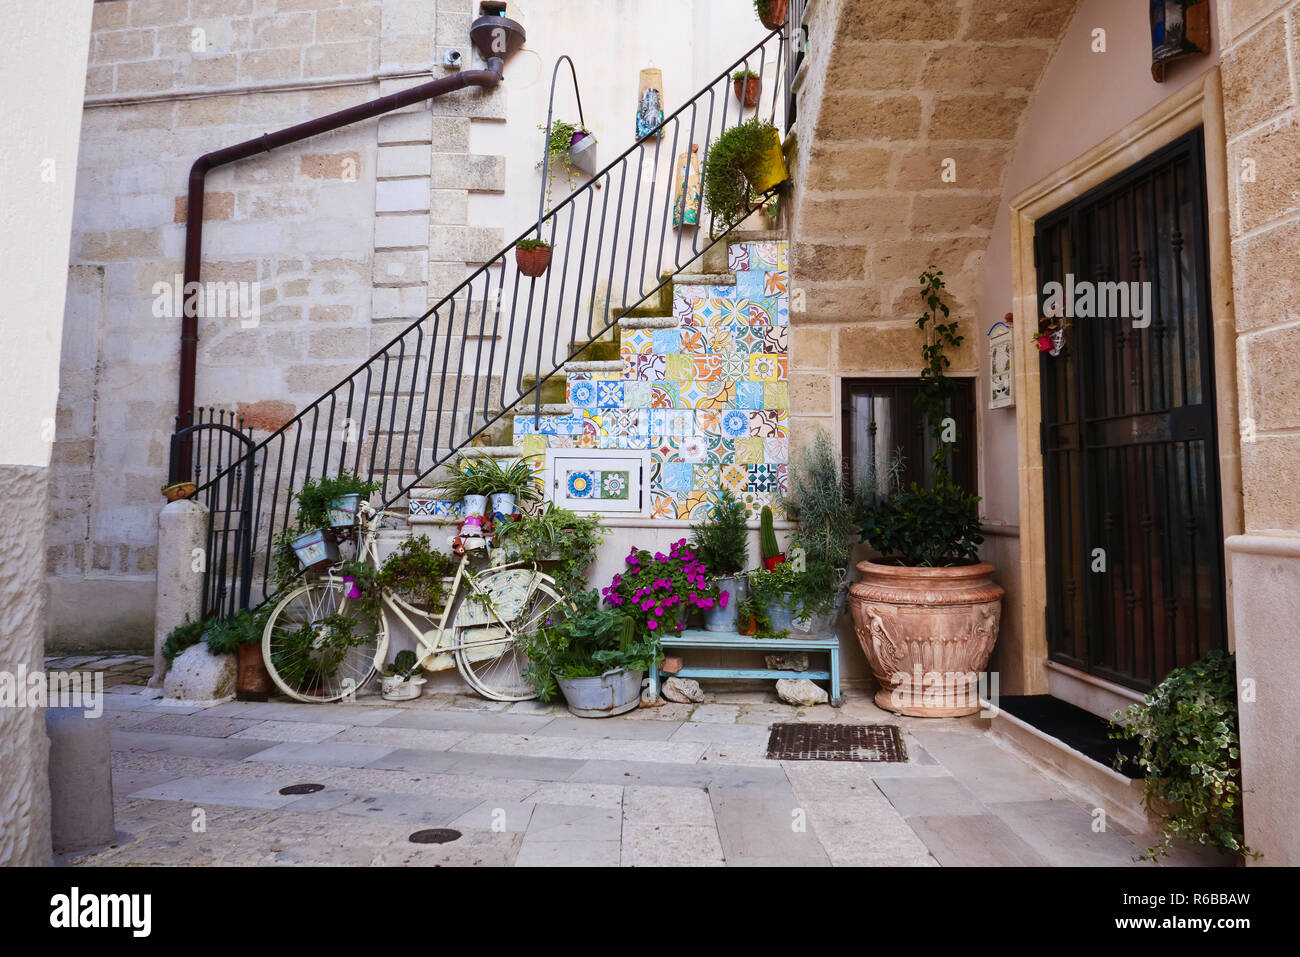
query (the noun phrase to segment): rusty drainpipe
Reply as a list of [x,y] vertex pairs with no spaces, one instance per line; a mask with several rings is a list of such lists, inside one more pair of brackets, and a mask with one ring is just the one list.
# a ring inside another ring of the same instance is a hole
[[[487,69],[466,71],[448,76],[203,155],[193,163],[189,177],[183,286],[184,303],[180,347],[178,431],[193,424],[195,396],[198,331],[198,314],[202,293],[198,285],[201,267],[203,206],[206,174],[212,169],[460,89],[471,86],[491,89],[503,80],[504,60],[497,55],[487,59]],[[187,435],[178,458],[183,481],[191,479],[192,463]]]

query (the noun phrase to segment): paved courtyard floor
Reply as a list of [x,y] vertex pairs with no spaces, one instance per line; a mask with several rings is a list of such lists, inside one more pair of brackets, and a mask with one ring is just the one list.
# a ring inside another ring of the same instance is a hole
[[[716,690],[699,705],[665,705],[607,719],[575,719],[561,706],[495,703],[471,695],[431,694],[401,705],[363,694],[354,704],[228,703],[206,708],[162,704],[158,692],[120,677],[141,674],[119,661],[103,715],[112,724],[113,774],[118,839],[112,846],[61,858],[74,865],[596,865],[600,866],[1049,865],[1132,866],[1144,842],[1115,824],[1094,831],[1092,808],[987,734],[979,718],[937,721],[904,718],[880,711],[866,695],[847,695],[842,709],[786,707],[770,690]],[[894,764],[767,760],[768,725],[781,721],[896,724],[902,730],[908,761]],[[451,827],[463,835],[446,845],[409,843],[414,830]],[[299,784],[324,785],[313,794],[281,794],[281,788]],[[1197,863],[1192,855],[1179,855],[1170,863]],[[80,666],[108,668],[103,660]]]

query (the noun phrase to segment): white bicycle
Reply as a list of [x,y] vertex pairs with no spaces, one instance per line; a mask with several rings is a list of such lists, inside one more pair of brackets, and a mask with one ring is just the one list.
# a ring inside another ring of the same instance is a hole
[[[471,566],[484,549],[467,549],[454,575],[444,580],[443,599],[436,608],[422,609],[391,589],[380,589],[377,627],[370,632],[370,615],[360,614],[360,599],[348,596],[352,585],[343,581],[335,564],[324,576],[291,590],[275,605],[265,627],[262,647],[265,663],[276,686],[289,697],[304,703],[335,702],[355,693],[383,667],[388,649],[390,619],[415,637],[418,664],[427,672],[457,667],[468,684],[487,699],[517,702],[535,697],[535,691],[523,673],[529,662],[515,640],[562,619],[570,608],[550,577],[523,563],[499,563],[476,570]],[[359,559],[378,570],[378,513],[364,502],[358,516],[357,541]]]

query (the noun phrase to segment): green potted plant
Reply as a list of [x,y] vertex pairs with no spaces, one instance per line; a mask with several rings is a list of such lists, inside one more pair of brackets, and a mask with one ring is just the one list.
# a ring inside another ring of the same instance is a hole
[[461,456],[456,466],[452,468],[447,476],[435,484],[434,488],[451,499],[460,499],[463,503],[463,514],[467,517],[476,516],[480,517],[486,515],[489,498],[498,487],[492,471],[494,464],[490,459]]
[[356,524],[361,498],[370,496],[382,487],[380,482],[363,480],[354,474],[344,472],[336,476],[307,480],[297,494],[299,526],[310,528],[350,528]]
[[339,562],[340,556],[337,540],[321,525],[306,526],[300,523],[287,529],[277,537],[278,548],[295,556],[299,567],[286,579],[277,574],[277,580],[280,585],[285,584],[295,576],[298,570],[305,571]]
[[710,148],[704,165],[703,178],[705,202],[713,217],[713,231],[715,235],[745,218],[753,211],[757,200],[789,178],[782,150],[780,135],[773,124],[755,117],[721,132]]
[[[596,136],[581,123],[576,124],[560,119],[553,119],[545,150],[549,157],[548,163],[538,162],[536,168],[547,166],[545,208],[549,210],[552,204],[553,182],[558,170],[562,170],[571,191],[576,184],[576,172],[581,171],[591,176],[596,170]],[[538,129],[545,133],[546,127],[539,124]]]
[[757,106],[761,93],[761,74],[745,69],[736,71],[732,74],[733,88],[737,99],[741,101],[744,108],[752,109]]
[[529,503],[539,501],[541,496],[538,480],[539,470],[535,469],[522,459],[512,460],[509,465],[502,465],[501,460],[494,458],[484,458],[477,461],[475,468],[486,476],[492,516],[494,520],[513,515],[519,502]]
[[754,0],[755,10],[762,24],[769,30],[775,30],[784,27],[787,17],[788,0]]
[[550,619],[530,634],[520,636],[518,642],[531,663],[524,671],[542,701],[554,700],[557,692],[563,695],[570,712],[579,717],[608,717],[637,708],[644,674],[660,656],[661,648],[651,633],[630,617],[612,608],[601,608],[600,595],[593,589],[574,594],[572,610],[561,620]]
[[601,518],[598,514],[581,515],[548,502],[530,512],[509,516],[501,520],[496,527],[497,538],[512,560],[538,566],[544,564],[562,594],[575,594],[587,587],[586,571],[594,562],[597,548],[603,543],[606,534],[601,525]]
[[434,608],[441,606],[447,593],[448,579],[455,573],[458,563],[456,559],[435,549],[426,534],[407,538],[386,558],[373,579],[373,587],[359,589],[361,600],[359,608],[373,619],[379,607],[368,604],[365,596],[376,594],[379,589],[389,589],[413,604]]
[[768,608],[769,604],[775,604],[783,599],[779,587],[765,570],[757,570],[749,574],[745,592],[736,604],[736,626],[739,634],[763,639],[784,637],[789,631],[775,629]]
[[522,275],[532,278],[540,277],[545,273],[551,261],[552,249],[549,243],[540,238],[520,239],[515,245],[515,253],[517,268]]
[[723,491],[711,508],[706,522],[691,527],[693,549],[720,591],[718,602],[704,612],[705,629],[710,631],[725,632],[733,630],[736,619],[735,609],[727,610],[727,602],[735,602],[745,595],[747,579],[743,575],[748,558],[748,527],[746,506],[729,491]]
[[798,562],[788,560],[777,565],[772,571],[760,570],[750,575],[750,582],[761,607],[765,610],[772,633],[786,633],[795,628],[806,633],[812,631],[819,633],[825,630],[824,626],[811,624],[826,617],[834,609],[836,592],[836,579],[833,568],[824,562],[805,560]]
[[168,670],[177,655],[186,649],[203,640],[207,622],[203,620],[191,621],[187,615],[185,621],[171,630],[164,639],[162,653]]
[[942,298],[942,273],[931,269],[921,274],[921,294],[926,309],[916,324],[928,336],[923,351],[922,388],[916,401],[936,439],[930,488],[914,482],[881,498],[867,497],[860,504],[861,538],[880,554],[877,559],[857,563],[861,578],[850,590],[856,633],[880,688],[874,699],[881,708],[919,717],[956,717],[975,713],[980,709],[977,675],[984,671],[999,631],[1003,589],[993,582],[994,566],[978,559],[978,547],[981,543],[978,497],[954,484],[945,465],[951,451],[944,420],[952,384],[946,377],[948,347],[959,346],[962,340]]
[[771,507],[764,505],[760,513],[760,555],[765,570],[770,571],[774,570],[777,565],[784,561],[784,554],[781,550],[775,533],[773,515]]
[[415,651],[406,648],[396,654],[393,661],[382,670],[381,677],[381,692],[384,699],[395,701],[412,700],[419,697],[425,680]]
[[228,618],[209,621],[202,638],[213,655],[236,654],[238,661],[236,693],[237,700],[254,701],[266,701],[272,689],[272,681],[263,659],[261,645],[269,607],[264,611],[240,610]]
[[[1144,771],[1143,802],[1160,821],[1162,842],[1149,847],[1139,859],[1155,861],[1168,853],[1174,838],[1187,839],[1229,855],[1257,858],[1261,856],[1245,844],[1242,808],[1242,788],[1237,703],[1237,686],[1234,656],[1217,650],[1187,667],[1173,670],[1143,701],[1115,714],[1116,728],[1109,733],[1113,739],[1137,741],[1139,748],[1137,762]],[[1122,754],[1116,757],[1116,768],[1121,767],[1125,759]]]
[[328,678],[333,677],[351,649],[365,643],[366,635],[357,633],[358,623],[355,619],[338,613],[325,616],[314,622],[306,622],[296,631],[284,636],[273,653],[273,663],[280,678],[303,694],[310,695],[318,692]]

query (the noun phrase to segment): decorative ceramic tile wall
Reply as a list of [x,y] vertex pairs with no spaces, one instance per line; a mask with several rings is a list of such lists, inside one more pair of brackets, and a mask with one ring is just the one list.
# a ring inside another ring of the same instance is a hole
[[[724,488],[743,500],[753,515],[769,504],[780,517],[776,499],[785,490],[788,449],[788,243],[780,242],[732,244],[728,261],[737,278],[734,286],[688,285],[689,277],[679,275],[672,307],[677,326],[663,329],[624,329],[620,337],[622,371],[569,375],[570,415],[516,418],[515,439],[530,459],[542,460],[547,449],[599,449],[650,450],[650,514],[656,518],[700,520]],[[590,489],[599,488],[593,475]]]

